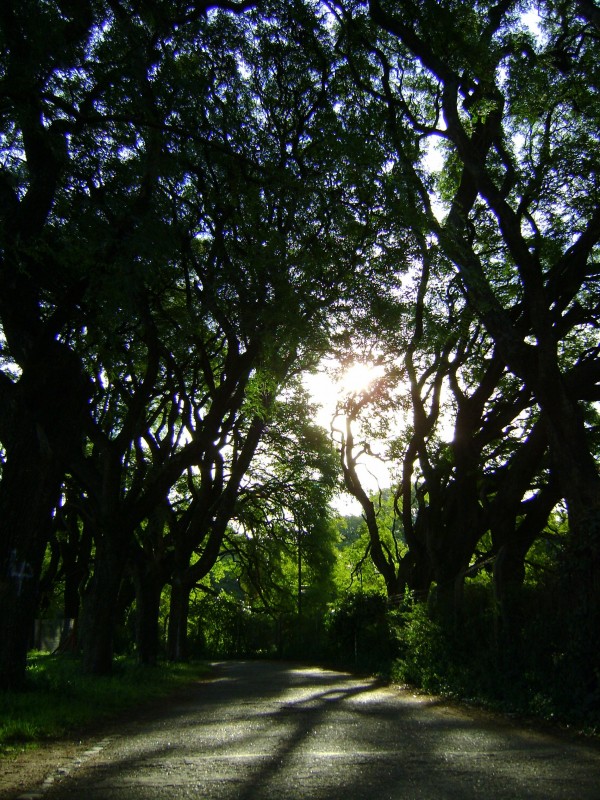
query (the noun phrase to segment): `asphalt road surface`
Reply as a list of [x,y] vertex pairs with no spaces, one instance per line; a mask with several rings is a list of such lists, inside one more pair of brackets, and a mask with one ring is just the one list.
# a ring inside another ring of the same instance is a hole
[[215,665],[214,679],[194,685],[185,697],[179,697],[157,713],[123,723],[120,729],[86,753],[76,765],[22,797],[49,800],[172,800],[187,798],[211,800],[339,800],[488,799],[600,800],[600,748],[572,738],[517,726],[503,718],[458,708],[347,674],[317,668],[258,662],[234,662]]

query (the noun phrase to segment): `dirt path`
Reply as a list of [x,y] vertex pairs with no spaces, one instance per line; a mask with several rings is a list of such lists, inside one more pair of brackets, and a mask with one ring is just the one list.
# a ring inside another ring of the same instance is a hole
[[217,665],[214,679],[194,685],[187,694],[163,708],[124,723],[117,729],[75,747],[44,776],[20,785],[11,793],[0,793],[0,797],[55,800],[177,800],[182,797],[206,800],[361,800],[412,799],[469,800],[473,798],[555,800],[600,800],[600,748],[567,738],[514,726],[504,719],[464,710],[339,672],[274,663],[234,662]]

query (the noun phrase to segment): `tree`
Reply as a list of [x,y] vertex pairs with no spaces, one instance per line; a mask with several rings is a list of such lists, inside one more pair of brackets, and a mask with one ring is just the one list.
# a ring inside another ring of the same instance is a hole
[[[408,560],[401,534],[397,529],[397,516],[395,508],[391,525],[381,525],[382,499],[381,493],[374,499],[364,487],[359,477],[358,467],[361,457],[370,453],[370,446],[368,442],[355,445],[354,428],[362,411],[372,403],[376,388],[357,395],[351,395],[344,404],[344,430],[341,434],[339,445],[340,457],[345,489],[360,502],[369,538],[367,551],[375,566],[385,583],[388,598],[398,600],[403,598],[406,588],[413,588],[408,586]],[[383,532],[387,529],[388,536]]]
[[69,157],[63,118],[48,94],[53,75],[61,70],[67,73],[80,58],[92,23],[92,11],[86,7],[72,17],[60,16],[56,7],[5,3],[0,18],[2,49],[2,113],[0,129],[5,150],[0,175],[1,198],[0,231],[2,242],[0,269],[0,318],[2,322],[2,371],[0,375],[0,438],[4,453],[0,491],[1,534],[0,541],[1,608],[0,619],[0,685],[11,689],[23,683],[26,653],[36,605],[37,588],[46,543],[50,535],[53,508],[58,502],[61,482],[68,463],[83,439],[89,394],[88,382],[75,355],[64,338],[65,319],[72,315],[82,292],[81,282],[61,256],[62,234],[50,221],[56,197],[63,188]]
[[[245,593],[256,600],[266,613],[276,615],[282,611],[282,597],[289,593],[289,576],[284,578],[283,563],[289,564],[281,550],[297,553],[293,558],[294,575],[300,557],[301,539],[327,523],[327,501],[332,489],[332,463],[326,437],[308,422],[306,398],[287,393],[274,404],[271,416],[236,495],[228,527],[221,539],[217,555],[208,562],[205,555],[212,533],[209,527],[204,533],[193,528],[192,521],[202,507],[198,502],[203,479],[190,474],[187,491],[181,495],[180,509],[173,509],[171,525],[176,563],[172,578],[169,636],[169,652],[172,659],[186,656],[187,615],[190,593],[208,574],[217,558],[232,554],[245,576]],[[264,558],[271,558],[268,568],[264,566]],[[294,579],[292,594],[297,597]]]
[[[363,90],[369,91],[388,115],[388,134],[394,142],[396,172],[401,177],[398,191],[413,197],[412,228],[437,253],[431,267],[438,272],[450,264],[472,314],[484,327],[494,349],[494,359],[518,381],[539,410],[542,427],[550,460],[546,479],[566,501],[570,520],[571,556],[565,564],[565,592],[574,599],[571,651],[574,660],[588,663],[587,678],[593,681],[594,657],[588,644],[596,638],[599,624],[599,479],[588,405],[598,392],[594,377],[584,389],[574,374],[596,374],[598,357],[597,324],[597,254],[600,225],[597,186],[598,17],[587,3],[537,3],[539,33],[529,25],[523,13],[534,9],[515,3],[404,2],[395,4],[373,0],[368,4],[350,2],[331,5],[340,23],[340,45]],[[550,488],[539,495],[539,518],[533,511],[529,520],[537,530],[557,492]],[[444,164],[436,175],[428,159],[436,149]],[[469,404],[459,401],[457,421]]]
[[[96,574],[89,587],[110,585],[99,573],[102,562],[121,562],[136,526],[144,521],[186,468],[211,462],[209,440],[219,429],[252,433],[229,487],[216,506],[206,564],[217,555],[244,468],[250,461],[272,400],[293,364],[310,364],[324,347],[331,325],[326,313],[379,271],[367,258],[376,253],[380,232],[375,222],[380,169],[386,157],[375,138],[363,135],[368,128],[367,108],[348,103],[348,75],[333,58],[333,42],[325,11],[301,4],[223,2],[190,8],[156,0],[143,8],[113,0],[109,3],[65,8],[59,3],[10,5],[2,11],[3,63],[3,135],[6,148],[2,181],[3,282],[1,313],[5,369],[2,374],[3,425],[0,435],[5,456],[0,493],[6,530],[1,559],[7,602],[18,601],[21,619],[32,619],[39,570],[53,512],[65,472],[87,492],[106,468],[110,470],[113,499],[94,514]],[[127,463],[147,458],[139,439],[175,365],[167,364],[168,336],[161,322],[161,294],[172,297],[179,291],[186,311],[202,331],[197,366],[210,400],[192,426],[194,440],[157,472],[144,468],[152,484],[136,495],[136,511],[123,519],[117,493],[127,486]],[[7,685],[19,684],[23,677],[27,623],[13,630],[3,614]],[[99,384],[114,381],[121,393],[114,421],[121,433],[97,426],[103,412],[89,403],[110,395]],[[226,345],[216,356],[230,372],[211,376],[210,350]],[[34,468],[38,478],[35,502],[24,505]],[[111,650],[104,644],[93,662],[107,669]],[[89,375],[94,349],[103,346],[96,360],[105,373]],[[146,380],[125,385],[137,367],[148,371]],[[82,458],[85,436],[92,438],[92,449]]]
[[[279,652],[315,650],[327,603],[334,594],[332,573],[335,559],[334,548],[337,532],[332,520],[329,504],[338,480],[336,460],[326,432],[313,423],[314,407],[308,404],[305,392],[299,384],[287,391],[278,403],[264,438],[263,444],[239,498],[234,525],[227,539],[227,548],[239,562],[241,570],[240,579],[251,607],[266,612],[276,624]],[[307,639],[308,630],[312,630],[313,642]]]

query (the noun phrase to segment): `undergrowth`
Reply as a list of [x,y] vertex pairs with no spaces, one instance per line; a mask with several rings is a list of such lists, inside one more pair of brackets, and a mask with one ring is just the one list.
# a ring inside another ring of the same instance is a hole
[[594,735],[600,734],[600,694],[597,681],[590,681],[588,665],[553,642],[551,631],[544,630],[541,620],[522,629],[518,638],[507,642],[497,636],[490,615],[484,612],[478,617],[470,617],[468,626],[443,625],[432,617],[425,606],[417,605],[410,611],[397,615],[395,626],[397,641],[396,656],[389,666],[388,677],[396,683],[412,685],[425,691],[492,709],[560,723]]
[[390,609],[384,597],[373,594],[357,594],[346,600],[334,611],[329,626],[330,646],[328,656],[331,663],[377,674],[394,683],[486,708],[559,723],[593,735],[600,735],[600,666],[589,655],[596,642],[586,648],[574,634],[575,628],[569,624],[555,602],[547,607],[540,591],[523,597],[531,606],[520,625],[509,636],[501,630],[497,614],[484,587],[471,585],[465,592],[462,620],[443,618],[424,602]]

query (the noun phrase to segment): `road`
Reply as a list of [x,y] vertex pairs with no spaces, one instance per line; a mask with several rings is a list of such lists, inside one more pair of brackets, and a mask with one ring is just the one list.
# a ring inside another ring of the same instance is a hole
[[21,796],[49,800],[263,800],[416,800],[527,799],[552,800],[600,800],[600,748],[575,739],[519,727],[502,718],[456,707],[380,684],[375,680],[317,668],[258,662],[234,662],[215,665],[214,679],[194,685],[185,697],[180,697],[156,714],[128,721],[61,775],[52,778],[40,789]]

